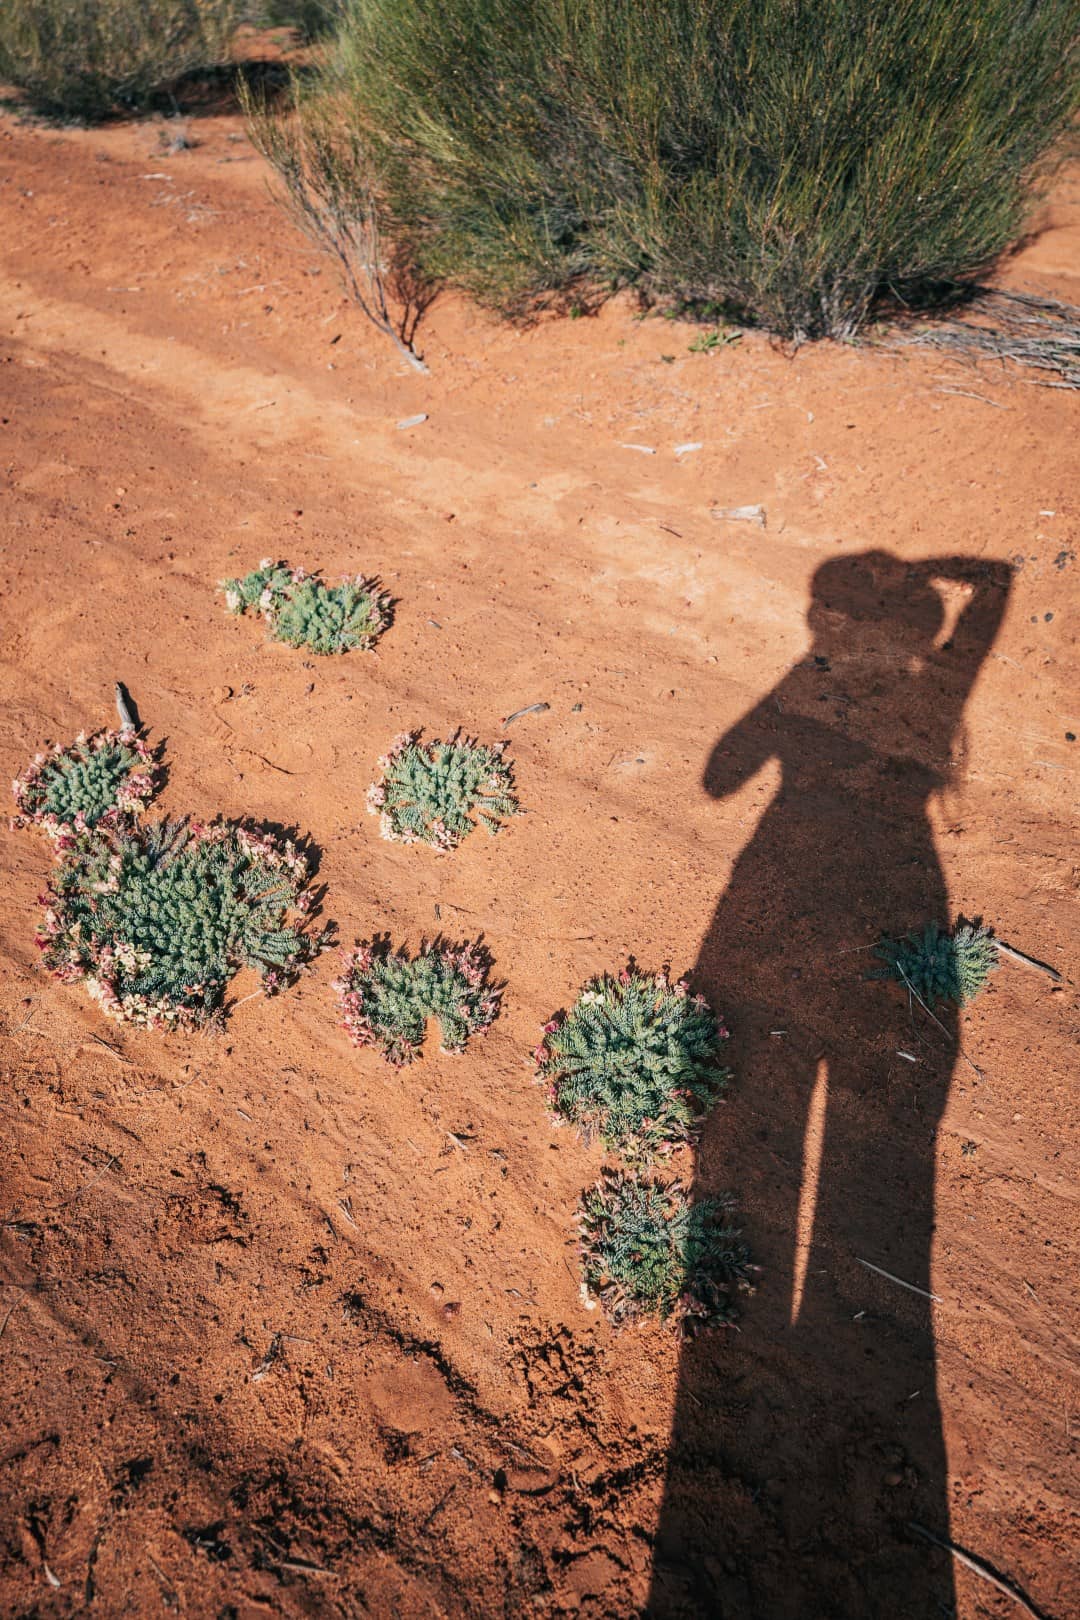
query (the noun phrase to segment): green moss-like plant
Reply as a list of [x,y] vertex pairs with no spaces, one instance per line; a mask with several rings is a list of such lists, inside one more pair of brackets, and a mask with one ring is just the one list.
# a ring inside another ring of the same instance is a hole
[[990,973],[999,965],[997,946],[989,930],[977,924],[959,924],[953,932],[942,931],[936,923],[930,923],[920,932],[914,931],[899,939],[885,938],[875,948],[875,954],[886,964],[871,976],[893,979],[902,984],[930,1009],[940,1002],[961,1007],[970,1002],[986,987]]
[[339,586],[327,586],[317,574],[308,575],[303,568],[290,568],[286,563],[263,559],[258,569],[241,578],[221,582],[228,610],[238,615],[253,611],[263,614],[273,639],[323,655],[370,649],[391,622],[391,597],[379,588],[378,582],[361,575],[345,578]]
[[497,1015],[501,993],[486,982],[486,954],[475,944],[449,946],[439,942],[423,946],[414,960],[391,950],[386,942],[367,943],[345,957],[345,973],[333,984],[339,995],[344,1027],[357,1047],[376,1046],[395,1067],[412,1062],[421,1050],[428,1018],[438,1019],[443,1052],[462,1053],[472,1035],[485,1033]]
[[245,824],[196,825],[166,821],[136,828],[103,827],[75,841],[54,870],[38,940],[46,966],[64,982],[82,982],[109,1017],[157,1028],[206,1024],[220,1007],[228,981],[241,965],[256,969],[268,994],[284,987],[320,945],[287,921],[290,910],[303,914],[310,905],[307,861],[291,842]]
[[617,1327],[651,1315],[684,1331],[731,1322],[736,1316],[735,1295],[751,1290],[755,1267],[739,1230],[730,1223],[733,1199],[726,1197],[692,1201],[679,1182],[667,1183],[632,1173],[609,1171],[582,1196],[578,1217],[583,1297],[590,1306],[598,1304]]
[[118,730],[103,730],[88,736],[81,732],[69,746],[55,745],[47,752],[40,752],[12,785],[18,813],[12,823],[16,826],[40,826],[63,850],[77,836],[108,820],[138,813],[152,798],[156,784],[152,751],[131,727]]
[[616,977],[605,975],[587,983],[570,1013],[544,1025],[543,1039],[534,1052],[539,1080],[545,1085],[552,1121],[574,1125],[586,1141],[598,1136],[607,1148],[644,1161],[692,1139],[731,1075],[720,1061],[721,1043],[729,1034],[700,995],[689,996],[685,979],[671,985],[664,974],[650,975],[626,968]]
[[387,840],[406,843],[425,842],[440,852],[454,850],[479,822],[494,836],[503,820],[520,812],[513,790],[512,771],[503,757],[504,743],[488,746],[467,738],[421,744],[419,732],[399,734],[387,755],[378,760],[384,776],[368,790],[367,809],[380,817],[380,834]]

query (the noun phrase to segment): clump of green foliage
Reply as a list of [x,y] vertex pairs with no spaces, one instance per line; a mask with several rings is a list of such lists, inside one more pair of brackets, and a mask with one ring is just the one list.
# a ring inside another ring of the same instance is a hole
[[407,843],[424,842],[441,852],[454,850],[479,822],[493,836],[499,829],[502,821],[519,813],[510,767],[503,757],[505,743],[488,746],[468,738],[420,743],[420,732],[400,734],[379,762],[384,776],[368,790],[367,809],[380,817],[380,833],[386,840]]
[[605,975],[587,983],[570,1013],[548,1021],[534,1056],[555,1124],[574,1124],[586,1141],[598,1136],[605,1146],[630,1158],[649,1159],[692,1139],[731,1075],[720,1061],[721,1043],[729,1034],[701,995],[689,996],[685,979],[671,985],[664,974],[650,975],[626,968],[616,977]]
[[203,1025],[220,1008],[227,984],[240,966],[257,969],[267,994],[280,990],[315,952],[320,944],[288,921],[289,912],[306,913],[310,904],[307,861],[292,843],[242,823],[205,826],[167,821],[140,827],[104,826],[78,839],[54,869],[38,939],[45,965],[64,982],[82,982],[109,1017],[157,1028]]
[[19,86],[38,110],[55,117],[96,121],[118,110],[140,106],[188,74],[223,65],[228,59],[231,36],[245,9],[243,0],[5,0],[0,9],[0,80]]
[[69,746],[55,745],[47,752],[40,752],[12,785],[18,813],[14,819],[15,826],[39,825],[57,844],[58,850],[69,847],[74,838],[106,821],[137,814],[151,800],[157,783],[152,751],[131,727],[116,730],[103,730],[88,736],[81,732]]
[[421,1048],[428,1018],[439,1020],[442,1051],[460,1054],[473,1034],[485,1034],[498,1013],[500,993],[487,983],[487,957],[476,943],[450,947],[438,941],[423,945],[414,960],[391,950],[387,941],[366,944],[345,956],[345,972],[336,982],[345,1028],[356,1046],[377,1046],[390,1063],[399,1066],[412,1062]]
[[1040,175],[1078,104],[1076,0],[818,0],[811,11],[788,0],[589,0],[347,0],[337,40],[308,94],[330,97],[380,176],[379,207],[426,279],[448,278],[508,310],[552,292],[580,304],[584,289],[636,285],[646,296],[709,304],[794,339],[850,336],[883,297],[917,302],[980,272],[1020,234]]
[[884,938],[875,948],[875,954],[886,964],[872,976],[891,978],[902,984],[929,1008],[941,1003],[963,1006],[974,999],[986,987],[990,973],[1000,964],[996,942],[988,929],[976,924],[959,924],[953,932],[942,931],[936,923],[930,923],[920,932],[914,931],[898,939]]
[[241,578],[221,582],[228,611],[241,615],[251,610],[263,614],[273,639],[323,655],[370,649],[391,621],[391,599],[374,580],[361,575],[344,579],[339,586],[327,586],[318,575],[264,558],[258,569]]
[[265,0],[253,10],[252,20],[260,26],[271,28],[290,27],[304,41],[316,40],[333,31],[338,24],[345,8],[346,0]]
[[755,1268],[739,1230],[731,1224],[732,1198],[691,1199],[678,1181],[669,1184],[634,1173],[609,1171],[582,1196],[578,1218],[584,1296],[588,1304],[599,1303],[616,1327],[653,1315],[683,1331],[731,1322],[736,1318],[735,1295],[751,1290]]

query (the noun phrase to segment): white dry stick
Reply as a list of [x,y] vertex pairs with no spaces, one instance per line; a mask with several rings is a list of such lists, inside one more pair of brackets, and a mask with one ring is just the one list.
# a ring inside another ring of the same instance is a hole
[[828,1065],[824,1059],[818,1063],[815,1083],[810,1097],[804,1141],[802,1178],[797,1215],[793,1286],[790,1325],[795,1327],[801,1310],[812,1240],[823,1152],[828,1084]]
[[909,1521],[909,1528],[928,1541],[949,1552],[962,1564],[1021,1607],[1034,1620],[1047,1620],[1042,1612],[1018,1589],[992,1571],[982,1560],[966,1552],[951,1541],[936,1535],[919,1524]]
[[1021,965],[1048,975],[1057,983],[1062,983],[1062,975],[1054,968],[997,939],[995,943],[999,954]]
[[904,1280],[876,1265],[860,1257],[856,1257],[858,1263],[868,1269],[902,1287],[935,1302],[941,1302],[941,1297]]
[[135,729],[135,721],[127,702],[125,690],[121,682],[115,682],[115,698],[117,711],[121,727],[125,729]]

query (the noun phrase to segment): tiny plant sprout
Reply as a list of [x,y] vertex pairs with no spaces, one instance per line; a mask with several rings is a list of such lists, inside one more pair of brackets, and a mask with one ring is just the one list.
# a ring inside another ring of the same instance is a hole
[[356,1046],[374,1046],[396,1067],[412,1062],[422,1047],[427,1020],[434,1018],[439,1023],[442,1051],[462,1053],[472,1035],[485,1034],[498,1013],[500,993],[487,982],[487,955],[478,944],[451,946],[438,942],[423,945],[414,960],[391,949],[385,940],[363,945],[345,956],[344,971],[334,985],[339,995],[343,1025]]
[[454,850],[478,823],[494,836],[503,821],[520,812],[514,793],[511,768],[504,758],[505,743],[488,746],[467,738],[421,743],[419,731],[398,735],[387,755],[378,761],[383,776],[368,789],[367,811],[379,816],[381,836],[390,841],[406,843],[423,842],[441,852]]
[[63,982],[82,982],[109,1017],[158,1029],[203,1025],[219,1014],[227,985],[240,966],[256,970],[267,994],[283,988],[323,943],[304,932],[300,923],[310,904],[307,860],[290,841],[243,823],[206,826],[167,821],[143,826],[103,826],[78,838],[59,860],[42,901],[45,915],[37,937],[45,965]]
[[703,1119],[731,1077],[721,1060],[722,1045],[729,1032],[700,995],[690,995],[684,979],[671,984],[665,974],[646,974],[628,966],[616,976],[606,975],[587,982],[570,1012],[546,1022],[534,1056],[553,1122],[573,1125],[586,1141],[596,1138],[628,1159],[647,1161],[695,1138]]
[[329,586],[316,574],[307,574],[303,568],[290,568],[287,563],[263,559],[258,569],[244,577],[221,582],[228,611],[237,614],[259,612],[267,622],[272,639],[319,654],[327,655],[372,648],[391,620],[391,597],[373,580],[361,575],[345,578],[339,585]]
[[652,1316],[686,1334],[700,1328],[730,1323],[737,1317],[736,1295],[751,1291],[754,1272],[749,1250],[732,1220],[733,1201],[729,1196],[692,1200],[679,1182],[666,1183],[641,1172],[608,1170],[581,1198],[578,1219],[583,1301],[590,1306],[599,1305],[617,1328]]
[[77,836],[108,822],[137,815],[150,802],[156,787],[156,771],[152,751],[131,726],[118,730],[101,730],[89,736],[81,733],[71,744],[40,752],[12,785],[17,811],[12,823],[17,827],[36,825],[42,828],[61,848]]
[[930,923],[921,930],[896,939],[888,938],[879,941],[874,953],[885,965],[873,972],[872,977],[894,979],[931,1010],[939,1003],[964,1006],[980,994],[986,986],[991,972],[999,965],[997,944],[989,930],[981,925],[961,923],[951,932],[941,930],[936,923]]

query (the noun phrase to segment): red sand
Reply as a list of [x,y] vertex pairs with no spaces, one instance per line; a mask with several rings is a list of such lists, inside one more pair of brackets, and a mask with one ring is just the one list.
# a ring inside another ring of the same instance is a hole
[[[1076,1614],[1076,991],[1077,558],[1079,400],[1010,370],[825,345],[788,357],[753,336],[715,355],[687,353],[694,331],[614,304],[598,317],[516,331],[446,298],[421,328],[430,378],[402,366],[280,214],[235,119],[194,120],[195,149],[163,157],[153,125],[61,132],[0,122],[4,640],[0,745],[9,778],[41,743],[112,719],[112,682],[125,680],[168,759],[167,811],[252,816],[310,834],[340,937],[483,936],[508,987],[502,1016],[484,1045],[395,1073],[337,1029],[330,956],[282,998],[245,1001],[220,1037],[160,1037],[107,1025],[83,994],[42,976],[32,938],[49,852],[32,833],[2,834],[9,895],[3,918],[4,1170],[0,1223],[0,1607],[6,1615],[630,1615],[647,1605],[681,1352],[662,1330],[616,1335],[578,1300],[572,1212],[603,1156],[549,1127],[527,1061],[539,1024],[589,976],[626,958],[691,970],[733,870],[778,785],[769,759],[717,801],[701,780],[715,743],[808,655],[810,580],[822,563],[868,551],[1015,563],[1009,601],[929,800],[928,834],[953,913],[983,914],[1003,938],[1059,968],[1065,983],[1009,965],[959,1024],[963,1047],[928,1164],[937,1187],[931,1285],[949,1522],[931,1526],[990,1564],[1055,1620]],[[738,1387],[715,1389],[708,1422],[731,1432],[730,1470],[701,1478],[700,1513],[716,1527],[716,1552],[682,1611],[743,1619],[804,1579],[823,1617],[860,1610],[792,1526],[804,1416],[825,1409],[840,1456],[850,1429],[853,1493],[908,1489],[886,1412],[871,1456],[826,1360],[784,1361],[790,1283],[771,1253],[769,1178],[792,1154],[774,1140],[739,1188],[766,1271],[723,1355]],[[507,733],[527,817],[444,858],[380,842],[363,802],[376,757],[401,728],[499,737],[504,716],[538,701]],[[373,654],[318,661],[265,642],[261,625],[227,618],[213,586],[270,554],[336,573],[376,571],[399,600],[396,623]],[[737,1012],[754,995],[779,1029],[793,1012],[769,980],[748,984],[761,939],[738,938],[718,1001],[734,1020],[737,1076],[718,1127],[741,1140],[767,1111]],[[905,1506],[866,1533],[897,1581],[891,1612],[934,1616],[949,1599],[950,1557],[903,1531]],[[1056,189],[1043,234],[1008,267],[1009,280],[1080,302],[1076,177]],[[839,1286],[882,1346],[912,1302],[848,1257]],[[875,1038],[885,1054],[932,1047],[934,1030],[878,986]],[[745,1413],[784,1376],[786,1450],[746,1457]],[[954,1567],[960,1620],[1021,1612],[984,1579]],[[884,1205],[911,1195],[887,1136],[872,1168]],[[869,1110],[910,1103],[907,1062],[893,1056]],[[856,948],[873,943],[841,878],[833,900]],[[869,751],[896,751],[869,705],[852,730]],[[715,521],[710,507],[765,506],[768,527]],[[953,620],[970,598],[957,582],[945,588]],[[844,733],[844,712],[825,702],[816,717]]]

